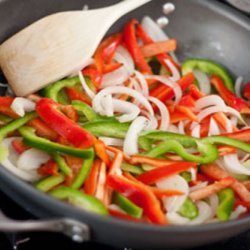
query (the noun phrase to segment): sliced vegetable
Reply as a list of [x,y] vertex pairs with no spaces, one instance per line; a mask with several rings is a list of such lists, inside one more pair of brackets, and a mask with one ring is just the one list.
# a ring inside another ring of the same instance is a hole
[[36,188],[40,190],[41,191],[46,192],[50,191],[53,188],[63,183],[65,179],[64,176],[60,174],[61,175],[54,176],[50,176],[45,178],[41,180],[37,183],[35,184]]
[[180,215],[191,220],[195,219],[199,214],[198,208],[197,207],[193,201],[190,199],[188,197],[180,209],[179,212]]

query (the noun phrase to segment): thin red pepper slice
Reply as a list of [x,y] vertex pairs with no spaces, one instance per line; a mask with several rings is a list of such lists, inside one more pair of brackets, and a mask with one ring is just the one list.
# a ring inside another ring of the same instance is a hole
[[19,138],[14,140],[13,140],[11,144],[12,144],[12,146],[14,149],[18,154],[22,154],[24,152],[28,149],[29,149],[29,146],[25,145],[23,141],[23,139]]
[[91,101],[85,94],[79,91],[78,91],[74,88],[73,87],[71,88],[67,87],[69,88],[66,88],[66,92],[68,97],[70,100],[70,101],[77,100],[81,101],[89,105],[91,105]]
[[41,119],[50,127],[63,137],[69,142],[76,147],[83,148],[88,148],[94,145],[95,139],[93,136],[77,124],[64,115],[63,113],[59,111],[60,105],[52,100],[47,98],[42,98],[36,105],[36,110]]
[[122,40],[122,35],[119,33],[117,33],[104,39],[98,48],[94,56],[95,62],[97,69],[100,73],[104,73],[104,65],[109,64],[111,64],[116,50],[119,45],[121,44]]
[[127,48],[132,56],[134,60],[136,65],[142,73],[147,74],[152,74],[152,71],[150,67],[144,57],[140,47],[139,46],[137,40],[136,31],[137,33],[137,27],[139,27],[139,23],[137,20],[133,19],[131,21],[127,23],[124,29],[123,35],[123,39],[125,43]]
[[224,134],[220,135],[223,136],[238,140],[246,142],[249,142],[250,140],[250,129],[243,129],[245,130],[241,130],[231,133]]
[[152,223],[159,224],[167,224],[166,219],[163,211],[162,211],[160,203],[153,193],[153,192],[143,185],[139,183],[134,182],[122,176],[114,175],[109,175],[107,179],[107,185],[109,186],[118,192],[122,193],[125,196],[133,202],[144,210],[144,213]]
[[58,175],[58,166],[54,160],[49,160],[48,162],[44,164],[38,169],[38,173],[43,176],[54,176]]
[[189,94],[196,100],[197,100],[205,96],[199,89],[195,84],[191,84],[193,85],[190,85],[189,90]]
[[228,105],[242,113],[250,113],[250,110],[246,102],[242,99],[238,97],[231,91],[226,87],[222,80],[222,79],[215,75],[212,75],[211,78],[211,82],[218,92],[223,99]]
[[[94,67],[88,67],[84,69],[83,68],[82,72],[84,76],[88,76],[95,87],[97,89],[99,89],[102,81],[102,73],[98,72],[100,71]],[[104,66],[103,64],[102,67]]]
[[189,94],[184,94],[179,103],[179,105],[182,105],[183,106],[192,108],[195,107],[196,104],[194,98]]
[[159,180],[173,175],[178,174],[187,170],[191,168],[197,167],[197,164],[192,162],[180,162],[176,163],[155,169],[152,170],[144,173],[138,176],[137,179],[145,184],[149,185],[153,184]]
[[243,91],[243,95],[246,99],[250,100],[250,82],[249,82],[245,84],[244,87]]
[[[151,96],[155,97],[164,102],[174,97],[174,93],[172,88],[170,88],[165,85],[162,84],[150,91],[150,96]],[[190,85],[194,83],[195,79],[195,75],[194,77],[193,73],[188,73],[188,74],[184,76],[177,82],[183,91],[185,91]]]
[[18,118],[19,116],[11,109],[11,105],[14,100],[14,98],[12,97],[6,96],[4,97],[0,97],[0,113],[8,116],[12,118]]
[[[161,53],[157,55],[156,56],[157,60],[168,70],[169,70],[169,68],[167,64],[166,65],[166,60],[169,60],[176,68],[180,70],[180,65],[177,63],[175,61],[171,56],[166,53]],[[139,24],[137,28],[137,31],[138,35],[142,40],[145,44],[150,44],[154,43],[154,42],[151,37],[147,34],[141,25]]]
[[109,157],[106,151],[106,149],[105,145],[102,141],[98,140],[97,139],[94,145],[95,151],[97,156],[108,166],[110,166],[111,162]]

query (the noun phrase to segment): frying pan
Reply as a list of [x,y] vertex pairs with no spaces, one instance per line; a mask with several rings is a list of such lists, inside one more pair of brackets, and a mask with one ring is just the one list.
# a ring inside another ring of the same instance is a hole
[[[184,248],[193,247],[222,240],[238,234],[250,228],[250,217],[243,218],[229,222],[188,227],[184,226],[158,226],[127,222],[111,218],[102,217],[79,210],[67,204],[57,201],[38,191],[28,184],[23,182],[15,177],[3,168],[0,168],[0,188],[4,192],[27,210],[40,218],[69,217],[85,223],[90,228],[91,240],[118,247],[129,247],[137,249]],[[216,1],[196,0],[173,0],[176,7],[175,13],[170,16],[170,25],[166,28],[169,36],[178,39],[178,55],[181,60],[187,57],[197,57],[213,59],[228,67],[234,75],[242,75],[246,81],[250,79],[250,22],[248,18]],[[118,2],[114,0],[67,0],[0,0],[0,15],[1,19],[0,34],[0,43],[13,34],[34,21],[44,16],[57,11],[80,9],[87,3],[91,9]],[[140,19],[145,15],[156,18],[162,15],[162,5],[166,2],[162,0],[154,0],[149,4],[131,13],[119,21],[116,25],[111,28],[110,32],[121,29],[122,25],[129,19],[133,17]]]

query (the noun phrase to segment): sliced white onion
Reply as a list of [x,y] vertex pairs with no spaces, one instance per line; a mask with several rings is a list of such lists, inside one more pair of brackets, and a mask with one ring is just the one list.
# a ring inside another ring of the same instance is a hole
[[175,82],[179,80],[181,77],[180,73],[179,71],[173,63],[168,59],[166,60],[164,60],[166,64],[170,70],[172,75],[171,78],[171,80]]
[[83,75],[82,71],[79,71],[78,75],[82,86],[87,95],[92,99],[95,97],[95,93],[90,89],[85,80]]
[[109,95],[104,96],[102,100],[101,101],[102,108],[102,112],[101,114],[108,117],[112,117],[114,114],[114,107],[113,102],[112,95],[108,94]]
[[143,74],[136,70],[134,71],[136,78],[137,78],[139,82],[141,87],[141,91],[144,96],[147,97],[149,96],[149,90],[147,82]]
[[216,122],[212,117],[210,120],[210,122],[208,134],[208,136],[217,135],[219,135],[221,133],[219,127]]
[[149,97],[148,100],[156,105],[160,112],[161,116],[161,121],[160,125],[159,130],[166,131],[168,128],[170,124],[170,115],[168,110],[166,106],[167,105],[165,105],[158,99],[153,97]]
[[152,80],[156,80],[159,81],[165,85],[171,88],[173,91],[175,95],[175,104],[178,104],[182,96],[182,90],[180,86],[175,82],[173,82],[170,78],[166,76],[152,75],[145,75],[146,79]]
[[207,186],[208,184],[208,182],[201,182],[199,183],[194,186],[190,187],[190,192],[194,192],[195,191],[203,188]]
[[125,211],[122,210],[118,205],[114,204],[111,204],[107,207],[110,209],[114,211],[120,212],[124,214],[126,214]]
[[126,69],[130,76],[131,75],[132,75],[134,71],[135,67],[134,62],[130,54],[126,48],[122,46],[118,46],[118,47],[114,56],[114,61],[115,59],[118,63],[122,63]]
[[23,180],[30,182],[36,181],[40,179],[41,178],[39,174],[35,171],[25,171],[16,167],[15,162],[16,164],[15,160],[17,159],[18,155],[13,148],[11,144],[13,140],[17,139],[19,137],[12,137],[10,138],[5,139],[2,141],[2,145],[8,150],[8,155],[1,163],[2,166],[4,167],[16,176]]
[[195,107],[195,111],[199,111],[210,106],[219,106],[225,108],[226,108],[226,105],[224,101],[220,96],[216,95],[209,95],[207,96],[201,97],[200,99],[196,101]]
[[26,112],[30,112],[35,110],[35,103],[28,99],[21,97],[16,97],[12,103],[11,105],[11,109],[17,114],[22,117],[24,116]]
[[201,92],[207,95],[211,93],[211,86],[210,81],[206,73],[203,72],[199,70],[195,69],[194,68],[193,72],[195,76],[199,83],[199,85]]
[[192,131],[191,135],[194,137],[200,138],[200,134],[201,126],[202,125],[198,124],[192,129]]
[[230,218],[230,220],[237,219],[240,215],[245,213],[247,212],[247,208],[241,205],[240,205],[231,213]]
[[167,221],[171,224],[176,225],[187,225],[190,221],[189,219],[182,216],[176,212],[170,212],[166,214]]
[[224,161],[224,166],[226,170],[233,174],[237,174],[250,175],[250,169],[249,169],[242,165],[238,158],[238,155],[236,154],[228,154],[223,157]]
[[168,40],[168,37],[163,30],[159,27],[155,21],[148,16],[145,16],[142,20],[141,24],[146,33],[155,41],[163,41]]
[[183,121],[180,121],[178,124],[178,133],[181,134],[185,134],[184,124]]
[[99,137],[99,140],[103,141],[105,145],[110,146],[123,146],[124,142],[124,140],[115,138],[107,137]]
[[104,88],[111,86],[117,85],[121,85],[129,78],[129,74],[125,67],[123,66],[122,66],[117,69],[111,72],[104,75],[102,79],[101,87]]
[[191,176],[191,180],[194,181],[196,181],[197,177],[197,169],[193,168],[189,169],[188,172],[190,172]]
[[178,127],[172,124],[171,123],[167,131],[169,132],[178,133]]
[[16,164],[18,168],[24,170],[28,171],[33,170],[37,170],[41,165],[45,163],[51,158],[49,154],[48,154],[43,151],[36,149],[32,148],[23,152],[18,158]]
[[197,203],[196,201],[197,208],[198,206],[199,213],[198,217],[194,218],[196,219],[190,220],[189,225],[196,225],[201,224],[205,222],[210,218],[211,218],[212,211],[211,208],[206,202],[202,201],[198,201]]
[[98,113],[102,112],[102,110],[101,101],[103,97],[109,94],[126,94],[133,97],[134,98],[146,108],[150,114],[150,115],[154,116],[154,112],[149,102],[142,94],[135,90],[131,89],[127,87],[119,86],[111,86],[113,87],[109,87],[102,90],[94,97],[92,106],[94,110]]
[[164,197],[163,199],[163,203],[165,208],[168,213],[177,212],[178,212],[181,207],[185,201],[188,195],[189,191],[189,187],[185,179],[182,177],[178,175],[174,175],[159,181],[156,184],[158,188],[163,189],[168,189],[177,190],[183,192],[183,195],[176,196],[170,197]]
[[121,100],[114,99],[112,100],[114,111],[122,113],[126,113],[117,118],[117,120],[118,120],[123,123],[126,122],[133,121],[140,113],[140,108],[134,104],[130,102],[123,101]]
[[243,77],[239,76],[239,78],[238,76],[235,82],[235,92],[238,97],[242,98],[241,89],[242,91],[243,81]]
[[139,153],[138,144],[138,138],[141,132],[148,126],[149,120],[144,117],[140,116],[133,121],[129,128],[124,141],[124,145],[123,150],[125,154],[130,155],[134,155]]
[[215,216],[217,208],[219,204],[219,199],[217,194],[211,194],[213,195],[209,196],[209,198],[208,198],[211,210],[211,215],[210,217],[211,219]]

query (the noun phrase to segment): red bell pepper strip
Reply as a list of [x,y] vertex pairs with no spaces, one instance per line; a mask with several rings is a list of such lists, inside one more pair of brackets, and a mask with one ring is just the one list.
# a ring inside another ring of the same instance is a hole
[[194,99],[190,94],[187,94],[183,95],[183,96],[180,101],[179,104],[180,105],[187,107],[194,108],[196,104]]
[[223,99],[228,105],[242,113],[250,113],[250,110],[246,102],[242,99],[238,97],[231,91],[226,87],[222,80],[218,76],[214,75],[212,75],[211,78],[211,82],[218,92]]
[[146,172],[138,176],[137,179],[145,184],[149,185],[153,184],[159,180],[186,171],[191,168],[197,167],[197,163],[189,162],[179,162],[177,163],[176,163],[162,167]]
[[[166,60],[169,60],[176,68],[180,70],[180,65],[173,60],[173,58],[169,55],[165,53],[161,53],[157,55],[156,56],[157,60],[168,70],[169,70],[169,68],[167,64],[166,65]],[[137,31],[138,35],[142,40],[145,44],[150,44],[154,43],[154,42],[150,36],[148,35],[140,24],[138,24]]]
[[83,102],[89,105],[91,105],[91,100],[82,92],[78,91],[74,88],[66,88],[66,93],[68,97],[70,100],[71,101],[78,100]]
[[133,165],[136,164],[148,164],[152,166],[159,167],[163,167],[167,165],[170,165],[174,163],[178,163],[176,161],[168,160],[163,160],[150,157],[144,156],[133,156],[129,159],[129,163]]
[[73,106],[69,105],[63,105],[60,107],[60,111],[64,113],[69,119],[75,122],[77,122],[79,118],[77,111],[75,110]]
[[30,147],[24,144],[23,139],[19,138],[20,139],[16,139],[12,141],[12,146],[14,149],[18,154],[22,154],[24,152],[28,149],[30,148]]
[[219,181],[209,185],[205,187],[198,190],[194,191],[189,194],[189,197],[194,201],[195,201],[207,198],[213,194],[218,192],[230,186],[234,183],[235,180],[231,177],[229,176],[225,178],[224,178]]
[[139,183],[134,182],[122,176],[114,175],[109,175],[107,179],[107,185],[109,186],[118,192],[119,192],[125,196],[133,202],[144,210],[144,213],[152,223],[159,224],[166,224],[166,219],[163,211],[162,211],[160,203],[155,196],[152,191],[143,185]]
[[146,57],[152,57],[162,53],[167,53],[176,50],[177,45],[176,40],[172,39],[164,41],[163,41],[147,44],[141,47],[142,52],[145,58]]
[[34,128],[35,128],[36,132],[37,135],[48,139],[54,141],[58,138],[58,134],[53,130],[45,123],[39,118],[35,118],[28,122],[28,125]]
[[[206,175],[210,178],[214,180],[220,180],[229,176],[230,176],[227,172],[215,164],[210,164],[206,165],[203,165],[201,168],[201,172]],[[233,190],[235,191],[242,200],[246,202],[250,202],[250,193],[246,187],[240,182],[235,179],[233,180],[235,180],[233,184],[232,185]]]
[[197,117],[190,108],[182,105],[178,105],[174,108],[178,111],[186,115],[189,120],[197,122],[198,121]]
[[227,137],[238,140],[246,142],[249,142],[250,140],[250,129],[242,129],[244,130],[240,130],[232,133],[222,134],[221,136]]
[[49,160],[48,162],[44,164],[38,169],[38,173],[43,176],[55,176],[59,174],[58,171],[58,166],[54,160]]
[[104,65],[111,64],[116,50],[119,45],[121,44],[122,40],[122,35],[119,33],[117,33],[104,39],[96,51],[95,56],[94,54],[95,64],[97,68],[97,69],[100,73],[104,73]]
[[190,85],[189,90],[189,94],[196,100],[197,100],[205,96],[199,89],[195,84],[191,84],[193,85]]
[[85,182],[84,187],[84,192],[87,194],[94,196],[96,192],[98,180],[98,176],[100,171],[101,165],[102,164],[101,160],[97,159],[94,162],[90,172]]
[[245,84],[243,90],[243,95],[246,99],[250,100],[250,82],[249,82]]
[[[162,84],[150,91],[150,96],[151,96],[155,97],[164,102],[174,97],[174,93],[172,89],[165,85]],[[193,73],[188,73],[188,74],[184,76],[177,82],[183,91],[185,91],[190,85],[194,83],[195,79],[195,75],[194,77]]]
[[124,29],[123,38],[127,48],[132,56],[136,65],[142,73],[147,74],[152,74],[152,71],[150,67],[145,59],[141,49],[138,44],[137,39],[136,32],[137,34],[137,27],[139,26],[139,22],[137,20],[133,19],[131,21],[127,23]]
[[[95,68],[90,66],[91,67],[88,67],[82,70],[82,72],[84,76],[88,76],[95,87],[97,89],[99,89],[102,81],[102,73],[99,72],[98,69]],[[102,66],[103,68],[103,65]]]
[[5,97],[0,97],[0,113],[8,116],[12,118],[18,118],[19,116],[11,109],[11,105],[14,100],[14,98],[12,97],[7,96]]
[[92,135],[82,128],[77,124],[71,120],[58,110],[60,107],[60,105],[52,100],[47,98],[42,98],[36,105],[36,110],[41,119],[50,127],[72,144],[77,147],[84,148],[88,148],[94,145],[95,139]]
[[108,166],[110,166],[111,163],[108,155],[106,151],[106,149],[105,145],[102,141],[98,140],[97,139],[94,145],[95,151],[97,156]]

